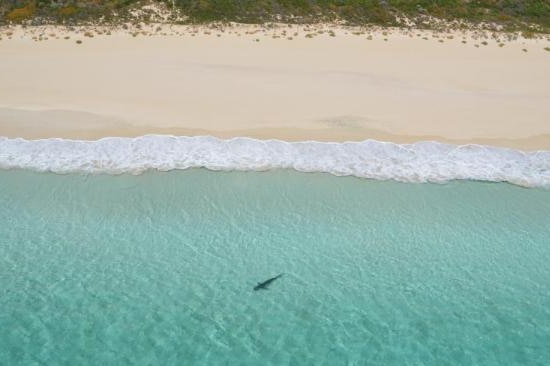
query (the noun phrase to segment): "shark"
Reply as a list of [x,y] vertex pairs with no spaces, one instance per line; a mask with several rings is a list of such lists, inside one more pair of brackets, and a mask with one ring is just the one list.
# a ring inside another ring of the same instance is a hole
[[254,287],[254,291],[263,290],[267,290],[270,285],[276,280],[280,278],[284,274],[280,274],[276,276],[268,279],[262,282],[260,282]]

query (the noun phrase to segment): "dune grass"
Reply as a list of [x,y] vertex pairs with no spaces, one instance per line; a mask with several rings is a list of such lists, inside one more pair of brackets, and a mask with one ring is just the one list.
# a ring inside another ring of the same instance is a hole
[[[0,22],[23,22],[33,18],[33,22],[52,23],[73,23],[98,21],[114,23],[127,20],[136,16],[130,12],[146,5],[156,5],[185,16],[186,23],[223,22],[263,23],[276,21],[292,23],[341,22],[351,25],[413,26],[421,28],[433,28],[438,26],[438,21],[453,22],[459,28],[461,23],[476,24],[486,27],[497,27],[507,31],[550,32],[550,2],[546,0],[355,0],[78,0],[2,0],[0,4]],[[139,21],[146,21],[150,14],[142,10]]]

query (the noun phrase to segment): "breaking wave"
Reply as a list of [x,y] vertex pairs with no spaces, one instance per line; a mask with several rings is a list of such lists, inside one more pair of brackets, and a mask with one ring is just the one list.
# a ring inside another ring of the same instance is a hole
[[284,168],[305,172],[325,172],[340,176],[352,176],[380,180],[393,180],[405,182],[446,182],[452,180],[476,180],[494,182],[506,182],[527,187],[550,187],[550,151],[526,152],[506,148],[478,145],[453,145],[434,142],[421,142],[413,144],[398,144],[368,140],[360,142],[333,143],[308,141],[302,142],[288,142],[277,140],[259,140],[243,137],[224,140],[209,136],[183,137],[156,135],[149,135],[135,138],[105,138],[95,141],[87,141],[56,139],[33,140],[0,138],[0,169],[26,169],[43,172],[72,173],[139,174],[148,170],[166,171],[199,167],[215,170],[259,171]]

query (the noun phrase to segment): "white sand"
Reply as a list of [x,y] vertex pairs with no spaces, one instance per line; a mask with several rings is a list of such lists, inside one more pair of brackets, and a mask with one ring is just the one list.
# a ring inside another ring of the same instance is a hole
[[[543,48],[550,46],[549,40],[515,40],[500,48],[494,40],[487,40],[487,47],[468,35],[466,44],[461,43],[463,36],[457,34],[441,43],[426,32],[414,37],[395,31],[387,36],[378,31],[370,41],[367,34],[353,35],[345,29],[338,29],[334,38],[325,33],[309,39],[302,27],[286,31],[294,39],[272,38],[274,31],[245,34],[249,28],[240,27],[207,35],[202,31],[193,38],[185,27],[172,27],[172,35],[133,36],[122,32],[89,38],[59,29],[40,30],[49,40],[34,42],[28,30],[15,29],[9,38],[5,28],[0,34],[0,136],[33,138],[58,137],[85,139],[107,136],[133,136],[151,133],[165,133],[181,135],[210,134],[221,137],[244,136],[293,140],[360,140],[371,138],[400,142],[409,142],[428,139],[459,143],[474,142],[521,148],[550,150],[550,53]],[[72,39],[62,39],[67,33]]]

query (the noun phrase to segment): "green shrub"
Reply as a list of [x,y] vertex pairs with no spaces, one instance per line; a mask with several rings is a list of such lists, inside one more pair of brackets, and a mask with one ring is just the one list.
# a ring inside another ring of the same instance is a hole
[[16,22],[18,22],[31,17],[35,14],[36,10],[36,4],[33,0],[26,5],[26,6],[19,8],[17,8],[8,13],[7,16],[8,20]]
[[[498,24],[509,31],[524,31],[527,36],[531,33],[550,32],[550,0],[544,0],[352,0],[25,0],[18,0],[25,5],[14,8],[12,0],[0,0],[0,22],[5,21],[17,22],[34,17],[38,20],[48,22],[56,21],[75,24],[81,22],[92,22],[99,19],[109,23],[121,23],[133,20],[129,10],[152,1],[160,3],[171,9],[173,4],[177,10],[188,17],[186,22],[197,23],[219,21],[223,22],[230,21],[249,23],[282,22],[301,23],[328,22],[338,20],[350,25],[376,24],[385,26],[400,25],[398,20],[405,17],[421,28],[438,28],[437,23],[423,23],[433,17],[445,20],[456,20],[492,27],[492,24]],[[150,21],[150,14],[144,14],[141,21]],[[181,22],[174,17],[173,22]]]

